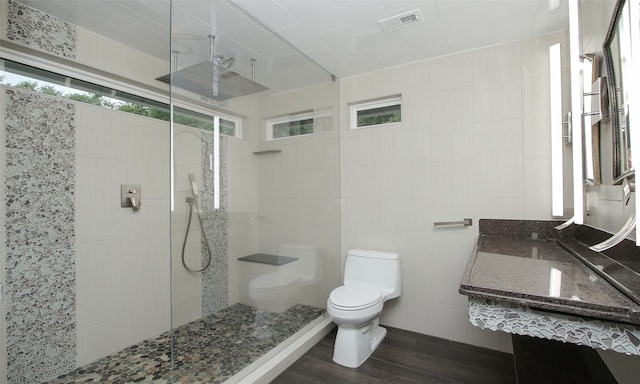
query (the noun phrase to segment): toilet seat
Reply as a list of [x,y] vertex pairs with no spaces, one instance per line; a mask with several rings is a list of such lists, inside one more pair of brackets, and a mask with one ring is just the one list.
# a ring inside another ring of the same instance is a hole
[[329,299],[330,304],[336,309],[344,311],[357,311],[369,308],[377,305],[383,303],[383,297],[382,292],[374,287],[352,284],[351,284],[338,287],[331,292]]
[[262,275],[252,280],[249,285],[249,290],[256,292],[263,292],[278,291],[285,290],[296,285],[299,280],[298,276],[293,275],[289,276],[285,276],[279,273],[267,273],[269,274]]

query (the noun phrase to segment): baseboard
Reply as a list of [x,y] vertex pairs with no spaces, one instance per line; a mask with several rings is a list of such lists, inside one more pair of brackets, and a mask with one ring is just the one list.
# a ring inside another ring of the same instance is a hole
[[242,376],[242,378],[234,381],[232,377],[228,382],[234,382],[240,384],[266,384],[274,379],[329,333],[335,326],[330,317],[326,317],[320,322],[307,330],[294,341],[280,351],[271,356],[257,367],[247,367],[252,371],[248,374],[238,373],[237,377]]

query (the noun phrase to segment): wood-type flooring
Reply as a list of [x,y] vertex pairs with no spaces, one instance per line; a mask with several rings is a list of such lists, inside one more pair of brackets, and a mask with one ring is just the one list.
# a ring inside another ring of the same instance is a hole
[[277,384],[323,383],[342,384],[377,384],[388,383],[401,384],[405,383],[438,384],[464,383],[473,384],[516,384],[516,378],[513,355],[415,333],[403,330],[387,327],[388,335],[370,358],[357,369],[347,368],[334,363],[332,356],[336,330],[334,330],[270,383]]

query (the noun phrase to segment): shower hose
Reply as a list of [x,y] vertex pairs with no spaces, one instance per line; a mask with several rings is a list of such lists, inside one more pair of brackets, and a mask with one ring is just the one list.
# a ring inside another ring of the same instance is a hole
[[185,259],[185,250],[188,237],[190,230],[194,207],[195,203],[197,209],[197,203],[194,197],[187,197],[186,201],[188,202],[190,206],[188,222],[183,244],[182,249],[182,263],[185,269],[190,272],[195,273],[203,272],[210,266],[212,258],[211,251],[204,229],[200,213],[196,209],[196,212],[200,225],[202,235],[204,239],[204,243],[207,250],[207,254],[208,256],[207,261],[204,267],[200,269],[192,269],[187,266]]

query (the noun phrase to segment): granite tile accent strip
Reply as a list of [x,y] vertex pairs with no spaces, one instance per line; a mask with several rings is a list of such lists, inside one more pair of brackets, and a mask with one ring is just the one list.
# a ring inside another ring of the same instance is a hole
[[559,341],[572,343],[605,350],[609,349],[630,355],[640,355],[640,327],[622,323],[617,323],[556,313],[538,311],[510,303],[493,300],[470,297],[468,303],[469,319],[470,323],[480,328]]
[[76,59],[77,43],[77,27],[73,24],[18,2],[12,0],[8,0],[7,31],[7,40],[58,56],[71,59]]
[[264,311],[242,304],[236,304],[208,316],[175,329],[173,334],[174,368],[172,378],[171,365],[171,334],[167,332],[62,375],[42,384],[103,383],[121,384],[134,382],[155,383],[222,383],[252,363],[302,328],[325,314],[323,309],[300,305],[293,306],[281,314]]
[[[227,164],[228,144],[227,139],[224,135],[220,135],[220,146],[219,150],[220,162],[220,209],[214,209],[214,184],[213,173],[209,168],[209,156],[214,154],[213,147],[214,139],[213,132],[202,130],[201,135],[201,146],[202,170],[204,187],[201,196],[201,209],[202,221],[212,256],[211,266],[202,273],[202,312],[205,317],[229,306],[228,255],[228,241]],[[208,256],[203,237],[201,251],[204,265]]]
[[6,90],[5,147],[6,154],[5,207],[5,289],[7,337],[7,366],[8,382],[15,384],[38,383],[75,367],[76,340],[74,228],[75,201],[74,197],[75,177],[75,106],[70,101],[12,88]]

